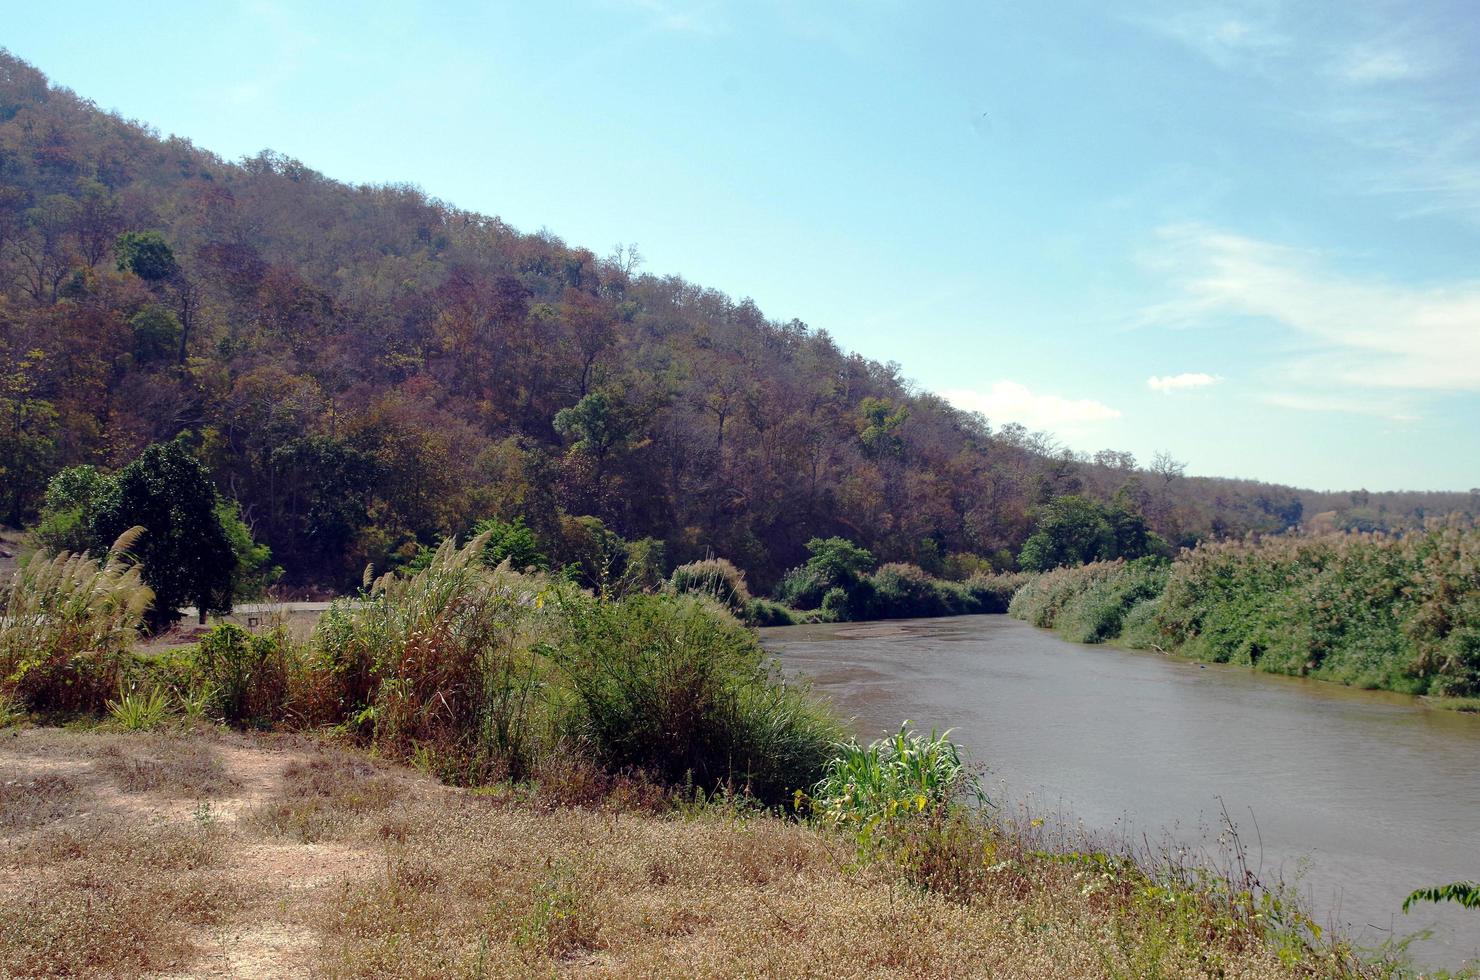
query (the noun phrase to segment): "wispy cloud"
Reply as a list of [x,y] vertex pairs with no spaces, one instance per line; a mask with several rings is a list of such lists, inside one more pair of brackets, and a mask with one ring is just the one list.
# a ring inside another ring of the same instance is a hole
[[1290,392],[1267,392],[1259,395],[1259,401],[1272,406],[1308,412],[1331,412],[1384,418],[1391,421],[1404,422],[1418,421],[1419,417],[1406,408],[1402,403],[1392,399],[1379,399]]
[[1270,5],[1259,3],[1234,3],[1176,9],[1162,14],[1138,18],[1137,22],[1160,36],[1184,46],[1221,68],[1257,67],[1272,57],[1285,53],[1292,44],[1291,37],[1278,28]]
[[631,10],[643,18],[647,28],[658,31],[713,36],[723,33],[729,28],[719,4],[714,2],[690,2],[686,0],[611,0],[613,5]]
[[1426,77],[1437,70],[1438,65],[1431,60],[1420,56],[1417,52],[1394,45],[1375,46],[1366,44],[1359,44],[1348,49],[1336,59],[1332,73],[1338,80],[1355,85],[1367,85],[1405,81]]
[[1032,429],[1044,429],[1053,431],[1074,430],[1089,425],[1120,418],[1121,412],[1096,400],[1067,398],[1060,395],[1036,392],[1021,383],[1005,380],[994,383],[988,390],[957,389],[944,391],[942,396],[960,409],[979,412],[998,423],[1018,422]]
[[1154,261],[1180,296],[1146,311],[1148,321],[1197,325],[1228,316],[1258,317],[1282,325],[1303,341],[1309,350],[1284,362],[1287,375],[1307,385],[1421,390],[1480,391],[1480,281],[1459,282],[1447,286],[1421,287],[1347,276],[1329,268],[1329,259],[1320,253],[1264,241],[1198,225],[1163,228]]
[[1182,373],[1176,375],[1154,376],[1147,378],[1147,386],[1153,390],[1165,393],[1208,386],[1218,383],[1221,379],[1216,376],[1205,373]]

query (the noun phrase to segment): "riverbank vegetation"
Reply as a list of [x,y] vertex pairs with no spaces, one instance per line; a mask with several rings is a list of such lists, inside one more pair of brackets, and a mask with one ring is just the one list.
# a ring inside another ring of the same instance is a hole
[[1269,672],[1313,677],[1356,686],[1457,699],[1480,696],[1480,530],[1450,526],[1399,535],[1360,533],[1206,543],[1173,561],[1098,562],[1032,577],[1014,596],[1009,611],[1035,625],[1055,628],[1080,643],[1116,640],[1134,648],[1162,650],[1205,661],[1238,664]]
[[[324,617],[310,643],[218,625],[195,648],[142,657],[125,640],[143,621],[142,586],[123,557],[30,559],[6,590],[10,610],[53,610],[0,621],[0,688],[6,732],[0,754],[0,960],[27,975],[302,971],[331,976],[519,975],[598,969],[618,976],[799,974],[920,976],[987,971],[1003,976],[1090,975],[1345,976],[1370,969],[1326,936],[1280,891],[1203,861],[1084,839],[981,806],[969,769],[949,740],[904,729],[892,739],[860,746],[804,688],[782,682],[748,630],[713,598],[669,593],[602,596],[547,575],[486,565],[487,532],[460,548],[446,542],[416,571],[387,573]],[[52,664],[61,684],[27,686],[31,659]],[[64,683],[102,669],[119,683],[116,691]],[[115,637],[84,652],[75,650],[78,635]],[[70,732],[32,726],[66,720]]]

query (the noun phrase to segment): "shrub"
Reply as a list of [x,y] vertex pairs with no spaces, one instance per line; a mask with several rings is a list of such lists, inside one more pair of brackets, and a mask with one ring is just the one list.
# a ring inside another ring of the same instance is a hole
[[120,536],[101,561],[83,554],[33,555],[17,569],[0,606],[0,694],[33,711],[101,711],[109,697],[119,691],[131,649],[154,595],[143,582],[140,568],[122,557],[143,531],[138,527]]
[[881,618],[901,618],[951,615],[967,611],[964,592],[950,588],[950,584],[934,578],[917,566],[905,563],[890,563],[881,567],[872,577],[875,596],[874,609]]
[[282,718],[287,699],[294,652],[286,632],[280,629],[261,634],[253,634],[235,624],[221,623],[211,628],[196,646],[193,657],[198,681],[190,689],[196,692],[203,689],[213,692],[214,708],[231,724],[268,727]]
[[979,803],[985,803],[978,781],[966,770],[958,746],[949,739],[949,732],[927,736],[910,729],[907,721],[898,733],[863,746],[855,740],[836,744],[824,777],[813,788],[812,808],[820,818],[836,824],[844,824],[866,835],[883,824],[924,813],[939,814],[964,794]]
[[410,758],[418,754],[430,759],[445,778],[471,782],[494,775],[522,775],[531,763],[537,695],[545,680],[539,659],[529,648],[525,631],[555,587],[545,580],[486,567],[481,560],[488,538],[480,534],[459,550],[450,538],[439,547],[426,567],[410,575],[387,573],[370,585],[361,601],[336,603],[321,620],[314,638],[321,658],[332,675],[341,712],[379,748],[393,757]]
[[793,611],[780,603],[761,598],[753,598],[746,606],[743,616],[744,621],[753,626],[762,627],[786,626],[795,624],[800,621]]
[[1075,567],[1063,567],[1031,577],[1014,594],[1008,610],[1010,614],[1040,627],[1054,627],[1060,612],[1071,599],[1101,582],[1119,575],[1125,563],[1118,561],[1097,562]]
[[962,584],[975,608],[971,611],[981,613],[1006,613],[1015,594],[1032,576],[1026,573],[998,573],[994,574],[974,574]]
[[105,704],[109,714],[123,729],[130,731],[149,731],[159,726],[167,716],[169,703],[164,691],[152,687],[147,693],[139,691],[121,691],[118,701],[109,700]]
[[787,801],[791,792],[816,780],[838,731],[833,721],[799,688],[784,683],[752,634],[711,600],[703,598],[635,595],[616,602],[597,602],[581,596],[564,596],[561,604],[568,619],[566,634],[553,652],[576,701],[568,729],[609,770],[637,769],[670,784],[691,783],[708,791],[722,785],[747,791],[768,804]]
[[689,563],[675,568],[669,580],[670,589],[679,594],[696,593],[709,595],[738,615],[743,614],[752,600],[743,572],[726,559],[714,558]]
[[1169,572],[1167,565],[1158,559],[1142,559],[1120,565],[1114,573],[1090,579],[1084,589],[1069,597],[1057,615],[1055,624],[1070,641],[1085,643],[1099,643],[1120,637],[1127,612],[1139,603],[1159,597],[1165,587]]

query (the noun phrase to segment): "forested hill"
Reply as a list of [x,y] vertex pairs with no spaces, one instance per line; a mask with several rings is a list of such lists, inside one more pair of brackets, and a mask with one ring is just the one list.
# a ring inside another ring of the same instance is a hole
[[1172,544],[1310,521],[1390,525],[1477,506],[1471,494],[1320,495],[1258,482],[1185,478],[1174,464],[1144,472],[1122,453],[1083,458],[1055,450],[1050,439],[964,413],[902,379],[899,368],[846,353],[826,332],[768,318],[752,304],[676,278],[641,275],[631,250],[604,257],[429,198],[411,185],[350,187],[269,151],[236,163],[101,110],[0,51],[0,523],[33,521],[51,475],[76,462],[118,468],[150,444],[184,433],[293,585],[354,583],[367,561],[384,567],[482,519],[522,517],[557,551],[587,515],[624,537],[661,539],[670,564],[712,554],[729,557],[763,585],[803,558],[810,537],[844,535],[888,560],[966,567],[981,559],[1007,566],[1031,530],[1035,509],[1059,494],[1080,493],[1140,510]]

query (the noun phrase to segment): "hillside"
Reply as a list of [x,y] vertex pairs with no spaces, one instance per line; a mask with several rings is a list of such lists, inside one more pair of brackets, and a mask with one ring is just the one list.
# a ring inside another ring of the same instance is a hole
[[188,432],[215,479],[295,586],[354,584],[367,562],[386,568],[486,517],[523,518],[557,553],[597,526],[586,515],[627,539],[655,538],[670,565],[716,553],[734,560],[762,589],[803,558],[808,538],[837,535],[859,542],[883,561],[910,561],[937,572],[949,561],[1010,567],[1041,503],[1068,492],[1129,501],[1169,543],[1286,529],[1321,511],[1337,526],[1411,527],[1428,515],[1480,509],[1475,493],[1320,494],[1250,481],[1185,478],[1174,464],[1144,471],[1124,453],[1079,456],[1057,449],[1050,437],[964,413],[906,381],[901,368],[848,354],[826,331],[768,318],[752,303],[672,277],[644,276],[630,249],[607,257],[432,199],[411,185],[349,187],[270,151],[235,163],[103,111],[0,51],[0,416],[0,521],[16,526],[34,520],[48,477],[67,464],[123,465],[148,444]]

